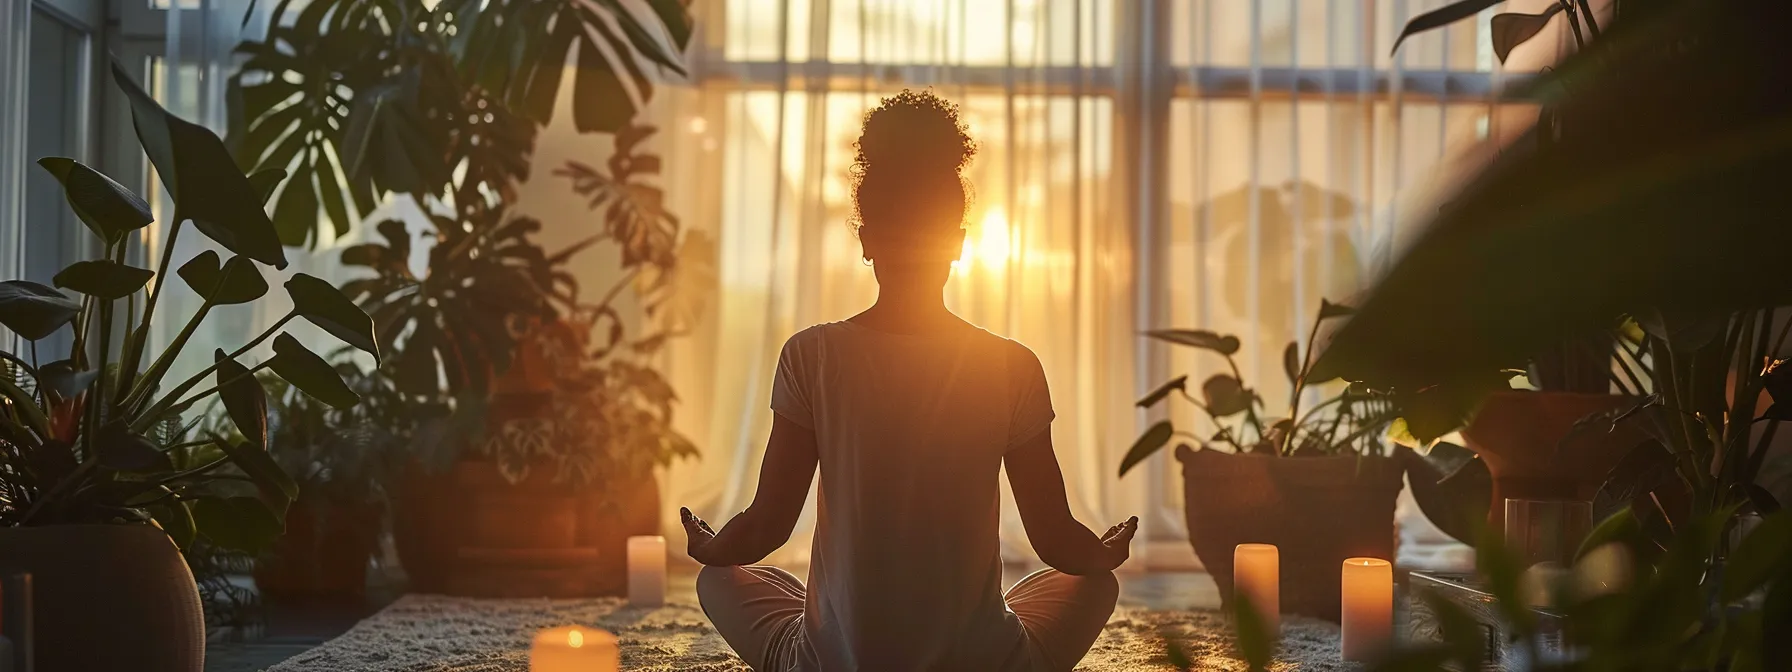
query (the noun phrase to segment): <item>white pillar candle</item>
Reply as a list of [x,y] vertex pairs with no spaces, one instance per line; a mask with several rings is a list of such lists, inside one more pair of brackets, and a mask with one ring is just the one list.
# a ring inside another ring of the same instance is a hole
[[1341,624],[1342,658],[1346,661],[1364,661],[1384,651],[1392,641],[1393,583],[1392,566],[1387,560],[1359,557],[1345,560],[1342,565]]
[[628,577],[628,595],[630,603],[635,606],[652,607],[663,606],[665,599],[667,578],[666,542],[663,536],[638,536],[629,538],[627,547]]
[[1279,551],[1275,545],[1251,543],[1236,545],[1234,559],[1234,599],[1248,599],[1252,607],[1263,619],[1264,630],[1274,636],[1280,636],[1279,607]]
[[533,639],[529,660],[529,672],[618,672],[620,659],[617,639],[610,633],[603,630],[578,626],[563,626],[539,631]]

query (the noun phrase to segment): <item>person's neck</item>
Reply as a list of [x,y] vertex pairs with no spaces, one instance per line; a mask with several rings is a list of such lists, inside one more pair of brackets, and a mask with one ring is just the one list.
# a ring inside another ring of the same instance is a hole
[[943,290],[923,291],[913,291],[880,287],[878,298],[872,306],[852,319],[867,327],[892,333],[913,334],[933,333],[961,326],[965,323],[946,308],[943,297]]

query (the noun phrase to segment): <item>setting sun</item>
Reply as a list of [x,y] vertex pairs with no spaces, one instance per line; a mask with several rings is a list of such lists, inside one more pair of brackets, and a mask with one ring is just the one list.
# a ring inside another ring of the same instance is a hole
[[980,223],[967,232],[961,256],[954,264],[955,270],[968,270],[975,265],[993,268],[1003,268],[1008,262],[1013,250],[1011,238],[1012,233],[1004,208],[992,207],[986,211]]

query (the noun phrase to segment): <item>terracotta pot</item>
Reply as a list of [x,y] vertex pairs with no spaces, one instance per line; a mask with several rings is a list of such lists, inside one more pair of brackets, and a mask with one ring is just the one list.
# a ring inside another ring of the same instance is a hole
[[597,549],[599,554],[594,577],[594,591],[604,595],[625,595],[627,590],[627,539],[632,536],[660,535],[660,493],[656,479],[649,473],[637,477],[620,479],[601,488],[594,488],[582,497],[579,531],[580,542]]
[[1636,404],[1638,399],[1618,395],[1513,390],[1490,395],[1471,423],[1461,431],[1468,447],[1484,460],[1494,480],[1488,520],[1494,530],[1504,528],[1504,500],[1508,498],[1591,501],[1608,475],[1626,453],[1647,438],[1635,427],[1623,424],[1608,433],[1604,427],[1588,428],[1569,436],[1575,424],[1588,416]]
[[385,507],[376,502],[329,500],[316,495],[301,495],[287,512],[285,533],[278,539],[271,553],[256,562],[254,576],[257,588],[263,595],[278,601],[360,604],[365,596],[367,566],[377,547]]
[[1183,466],[1186,514],[1191,545],[1218,587],[1224,605],[1230,605],[1233,593],[1233,552],[1238,543],[1269,543],[1280,549],[1280,611],[1334,620],[1339,619],[1342,561],[1357,556],[1393,559],[1395,547],[1394,505],[1403,484],[1403,469],[1396,459],[1380,457],[1280,457],[1251,454],[1240,455],[1179,447],[1176,454]]
[[400,468],[396,487],[392,490],[393,514],[393,538],[395,549],[408,580],[410,592],[441,593],[446,591],[459,536],[471,506],[462,493],[457,493],[450,473],[432,471],[413,458]]
[[183,557],[165,533],[150,525],[73,525],[0,529],[0,568],[32,573],[35,672],[203,672],[205,632],[202,608],[195,581]]

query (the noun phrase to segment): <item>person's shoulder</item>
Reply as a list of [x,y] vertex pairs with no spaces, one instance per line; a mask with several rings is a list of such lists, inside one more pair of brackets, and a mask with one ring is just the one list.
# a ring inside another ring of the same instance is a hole
[[788,337],[784,343],[783,350],[787,352],[804,352],[812,350],[817,347],[824,337],[826,333],[837,328],[839,323],[822,323],[805,328]]
[[996,334],[980,327],[975,327],[975,338],[981,341],[983,345],[998,353],[1008,361],[1011,367],[1026,369],[1034,369],[1043,368],[1039,358],[1029,347],[1017,340]]

